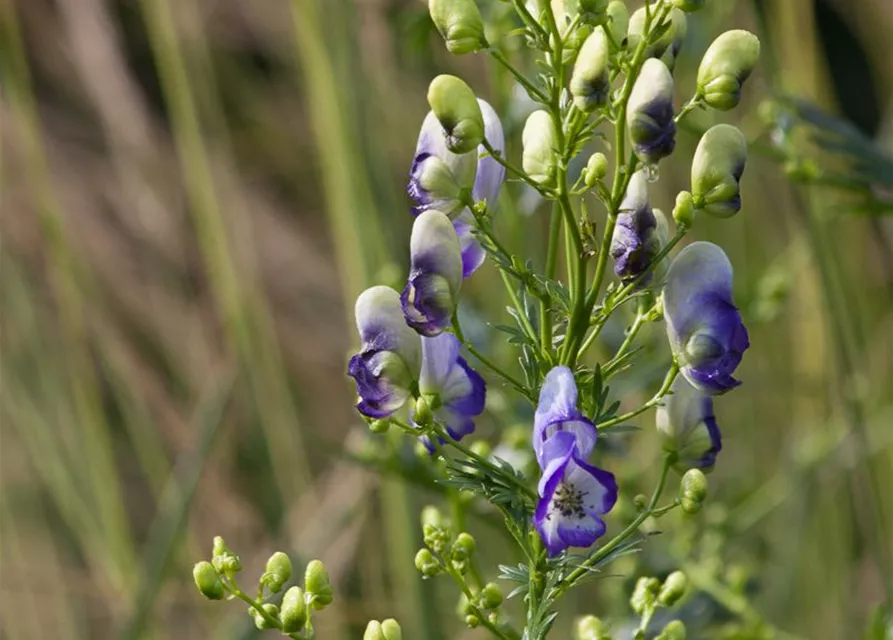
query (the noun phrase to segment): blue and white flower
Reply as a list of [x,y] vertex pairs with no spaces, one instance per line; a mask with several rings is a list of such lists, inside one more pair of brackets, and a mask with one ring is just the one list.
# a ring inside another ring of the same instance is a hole
[[627,125],[636,155],[644,164],[654,164],[672,153],[675,147],[676,128],[673,109],[674,83],[673,78],[667,66],[660,59],[650,58],[645,61],[631,92],[627,108]]
[[422,359],[421,339],[405,322],[398,293],[389,287],[377,286],[366,290],[357,299],[355,308],[356,324],[362,343],[361,350],[349,360],[348,373],[355,381],[359,400],[357,406],[358,411],[369,418],[377,419],[389,416],[407,401],[417,381]]
[[474,431],[474,419],[484,411],[486,396],[486,385],[483,379],[460,355],[460,342],[453,334],[444,333],[438,336],[430,338],[422,338],[422,363],[419,381],[419,393],[431,410],[433,418],[444,427],[451,438],[458,440]]
[[742,359],[743,352],[749,347],[748,335],[732,297],[732,266],[721,248],[709,242],[695,242],[680,252],[670,266],[662,295],[669,342],[683,375],[698,390],[711,395],[723,394],[741,383],[732,375]]
[[533,448],[540,467],[544,469],[548,461],[545,454],[546,442],[557,433],[566,432],[575,436],[575,456],[585,460],[590,455],[596,443],[597,435],[595,425],[577,409],[578,392],[572,371],[567,366],[556,366],[546,376],[539,397],[534,419]]
[[400,297],[406,323],[422,335],[430,337],[438,335],[448,327],[457,303],[463,276],[462,258],[459,240],[452,223],[445,214],[434,210],[421,213],[414,222],[410,242],[411,268],[407,284]]
[[652,259],[661,247],[657,234],[657,220],[649,202],[646,179],[642,171],[637,171],[631,178],[618,214],[610,248],[611,255],[615,262],[614,273],[625,282],[639,277],[650,265]]
[[567,431],[555,432],[542,447],[542,458],[545,464],[538,488],[539,498],[534,517],[534,524],[550,556],[556,555],[570,547],[590,547],[606,530],[606,526],[601,517],[612,509],[617,499],[617,485],[613,474],[590,465],[578,454],[578,440],[574,433]]
[[711,470],[722,447],[721,434],[714,415],[713,397],[695,388],[683,377],[677,377],[671,388],[672,394],[665,397],[656,412],[656,426],[662,437],[664,450],[677,454],[675,466],[679,469],[699,468],[705,470]]

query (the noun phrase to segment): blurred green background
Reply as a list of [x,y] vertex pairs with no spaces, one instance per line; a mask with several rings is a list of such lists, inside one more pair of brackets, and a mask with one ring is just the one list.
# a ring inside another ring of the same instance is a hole
[[[222,535],[244,561],[248,585],[273,549],[287,550],[299,564],[320,556],[338,585],[337,605],[317,617],[319,638],[357,638],[369,617],[397,616],[408,638],[484,637],[457,624],[453,591],[419,579],[411,561],[420,540],[416,514],[432,493],[351,460],[370,445],[345,374],[346,357],[356,340],[350,317],[354,296],[371,283],[398,284],[405,271],[410,215],[403,190],[430,79],[443,70],[461,75],[502,114],[515,158],[526,109],[507,75],[480,56],[450,57],[430,24],[424,2],[413,0],[0,0],[2,179],[0,478],[0,638],[250,637],[254,631],[242,605],[205,602],[191,585],[191,564],[209,555],[212,535]],[[801,638],[859,638],[893,578],[893,222],[893,178],[888,153],[893,146],[893,4],[888,0],[716,0],[692,19],[677,73],[680,101],[690,95],[700,54],[723,28],[750,28],[764,40],[764,59],[739,108],[728,114],[697,113],[653,190],[655,205],[670,210],[674,193],[685,187],[697,131],[716,121],[736,122],[755,143],[744,179],[744,211],[731,221],[699,220],[693,235],[723,244],[737,269],[736,293],[753,341],[740,370],[745,386],[716,404],[726,444],[710,484],[718,507],[709,514],[723,534],[701,553],[743,579],[754,609],[707,596],[700,616],[757,615]],[[796,126],[790,142],[804,157],[842,177],[822,185],[795,185],[772,142],[785,129],[766,124],[765,98],[794,95],[846,120]],[[506,185],[497,229],[515,252],[541,265],[547,217],[519,184]],[[477,320],[507,322],[499,275],[488,265],[468,283],[463,300],[476,343],[513,365],[505,340]],[[628,499],[652,480],[655,444],[647,413],[612,462]],[[561,630],[576,612],[624,612],[623,593],[638,570],[632,563],[564,604]],[[646,334],[643,374],[615,385],[616,397],[630,408],[650,394],[666,354],[660,326]],[[507,426],[528,423],[529,411],[491,380],[490,410],[479,431],[493,443]],[[511,559],[484,523],[470,523],[482,537],[485,568]],[[646,563],[670,568],[685,560],[657,539]],[[506,3],[480,0],[488,20],[506,25]],[[813,143],[838,127],[850,146]],[[621,335],[622,323],[605,333],[604,356]],[[506,40],[511,57],[525,65],[519,42]]]

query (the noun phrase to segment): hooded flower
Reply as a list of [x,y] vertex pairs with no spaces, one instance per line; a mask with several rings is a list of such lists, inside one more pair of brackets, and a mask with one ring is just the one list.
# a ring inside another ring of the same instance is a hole
[[610,249],[611,256],[615,260],[614,273],[624,281],[635,279],[647,269],[653,256],[659,251],[659,242],[656,235],[657,221],[648,199],[647,182],[643,172],[639,171],[632,175],[618,214]]
[[574,104],[582,111],[588,113],[606,104],[610,92],[609,61],[610,50],[607,36],[603,28],[598,27],[588,37],[583,44],[575,62],[569,86],[571,94],[574,98]]
[[597,436],[596,429],[590,420],[581,414],[577,408],[577,389],[573,374],[567,366],[556,366],[546,376],[540,394],[534,420],[533,448],[540,467],[544,469],[547,461],[544,451],[546,443],[555,433],[566,432],[575,436],[575,448],[574,455],[585,460],[593,450]]
[[606,526],[601,516],[612,509],[617,499],[617,485],[613,474],[590,465],[578,454],[577,438],[572,432],[562,431],[554,434],[545,442],[542,453],[545,464],[538,488],[539,498],[534,517],[534,524],[550,556],[556,555],[569,547],[589,547],[605,532]]
[[456,232],[448,217],[439,211],[426,211],[418,216],[414,222],[410,243],[411,268],[407,284],[400,297],[407,324],[421,334],[430,337],[438,335],[446,329],[457,304],[463,269],[460,245]]
[[464,208],[463,193],[468,193],[476,183],[476,153],[455,154],[448,150],[445,141],[445,133],[442,126],[432,110],[424,119],[410,171],[410,180],[407,186],[407,192],[413,203],[412,212],[415,216],[427,210],[437,210],[449,215],[456,214]]
[[709,242],[695,242],[680,252],[670,266],[662,296],[669,341],[682,373],[693,386],[704,393],[715,395],[724,393],[740,384],[732,375],[749,345],[748,335],[732,299],[732,266],[721,248]]
[[672,153],[675,147],[676,128],[673,108],[674,82],[669,70],[665,64],[656,58],[649,58],[644,62],[639,76],[636,80],[629,98],[627,110],[627,123],[636,154],[641,161],[647,164],[653,164]]
[[736,127],[726,124],[719,124],[710,128],[702,137],[697,147],[692,164],[692,194],[695,207],[714,217],[725,218],[732,216],[741,209],[740,180],[745,168],[747,153],[747,143],[742,133]]
[[752,73],[759,59],[760,53],[760,41],[754,34],[743,30],[730,30],[717,37],[707,50],[699,66],[697,78],[697,93],[710,107],[724,111],[734,108],[740,102],[742,85]]
[[664,450],[677,453],[676,467],[683,471],[691,468],[710,469],[714,466],[716,458],[722,447],[721,434],[714,416],[712,396],[697,390],[682,377],[677,377],[671,388],[672,394],[665,397],[662,404],[658,406],[656,413],[656,425],[664,441]]
[[375,419],[387,417],[402,406],[409,397],[422,361],[420,337],[407,326],[402,314],[399,294],[387,286],[377,286],[366,290],[357,298],[355,310],[357,328],[362,342],[361,350],[349,360],[348,373],[355,381],[359,400],[357,406],[358,411],[367,417]]
[[434,338],[422,338],[422,363],[419,381],[419,391],[431,410],[434,419],[446,427],[448,433],[453,439],[458,440],[474,431],[474,418],[483,412],[485,404],[486,386],[482,377],[470,367],[460,355],[460,343],[453,334],[444,333]]

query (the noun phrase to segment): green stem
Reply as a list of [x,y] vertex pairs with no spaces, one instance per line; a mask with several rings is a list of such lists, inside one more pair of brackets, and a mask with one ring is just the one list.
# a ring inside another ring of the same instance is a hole
[[531,399],[529,391],[523,384],[494,363],[488,358],[479,352],[473,344],[466,340],[460,326],[457,311],[453,313],[452,324],[453,332],[466,349],[485,366],[494,373],[502,378],[528,399]]
[[598,430],[603,431],[609,430],[613,427],[618,425],[643,413],[660,402],[664,396],[668,394],[671,387],[679,372],[679,366],[674,362],[667,374],[661,387],[655,395],[643,405],[631,411],[596,425]]
[[236,597],[244,601],[262,617],[272,628],[281,629],[281,624],[264,610],[261,603],[253,599],[242,591],[231,577],[226,576],[221,582],[226,590]]
[[[551,215],[545,273],[545,279],[554,280],[557,268],[558,246],[562,221],[562,217],[556,206],[553,210]],[[552,316],[546,300],[540,300],[540,341],[543,354],[548,356],[551,362],[552,346]]]

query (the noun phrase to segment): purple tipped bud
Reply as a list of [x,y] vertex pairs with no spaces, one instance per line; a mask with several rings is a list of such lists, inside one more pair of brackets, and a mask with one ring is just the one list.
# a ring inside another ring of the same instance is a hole
[[760,40],[753,34],[744,30],[732,30],[719,35],[710,46],[702,59],[697,75],[697,92],[704,102],[715,109],[724,111],[734,108],[740,101],[742,85],[752,72],[758,62],[760,54]]
[[407,324],[421,334],[429,337],[440,334],[448,327],[457,303],[463,273],[461,249],[458,237],[452,223],[446,215],[437,211],[426,211],[418,216],[414,223],[410,243],[411,268],[408,282],[401,295],[402,308]]
[[744,170],[747,156],[747,143],[742,133],[734,125],[720,124],[714,126],[705,133],[697,146],[692,165],[692,192],[694,207],[712,216],[722,218],[729,218],[740,210],[741,202],[739,182]]
[[597,27],[585,41],[582,46],[575,62],[569,86],[571,94],[574,98],[574,104],[582,111],[587,113],[606,104],[610,90],[610,83],[608,63],[609,59],[609,47],[606,33],[601,27]]
[[683,376],[696,388],[704,393],[715,395],[724,393],[740,384],[732,375],[742,359],[743,352],[749,347],[748,335],[732,297],[732,266],[721,248],[709,242],[695,242],[681,251],[670,266],[662,296],[669,341]]
[[656,426],[662,437],[664,450],[676,454],[676,468],[682,471],[692,468],[710,470],[714,466],[716,458],[722,447],[721,435],[714,416],[712,396],[698,390],[686,381],[685,377],[678,377],[671,388],[672,394],[665,397],[656,412]]
[[[651,258],[656,254],[655,245],[659,245],[655,233],[657,229],[657,221],[648,200],[647,181],[642,170],[632,176],[618,214],[610,249],[611,255],[615,262],[614,273],[623,280],[627,281],[637,278],[649,267]],[[649,278],[645,277],[642,281],[644,285]]]
[[627,123],[636,154],[643,163],[652,164],[671,154],[675,146],[676,125],[673,119],[673,107],[674,85],[672,76],[666,65],[658,59],[650,58],[643,65],[641,72],[634,85],[627,107]]

